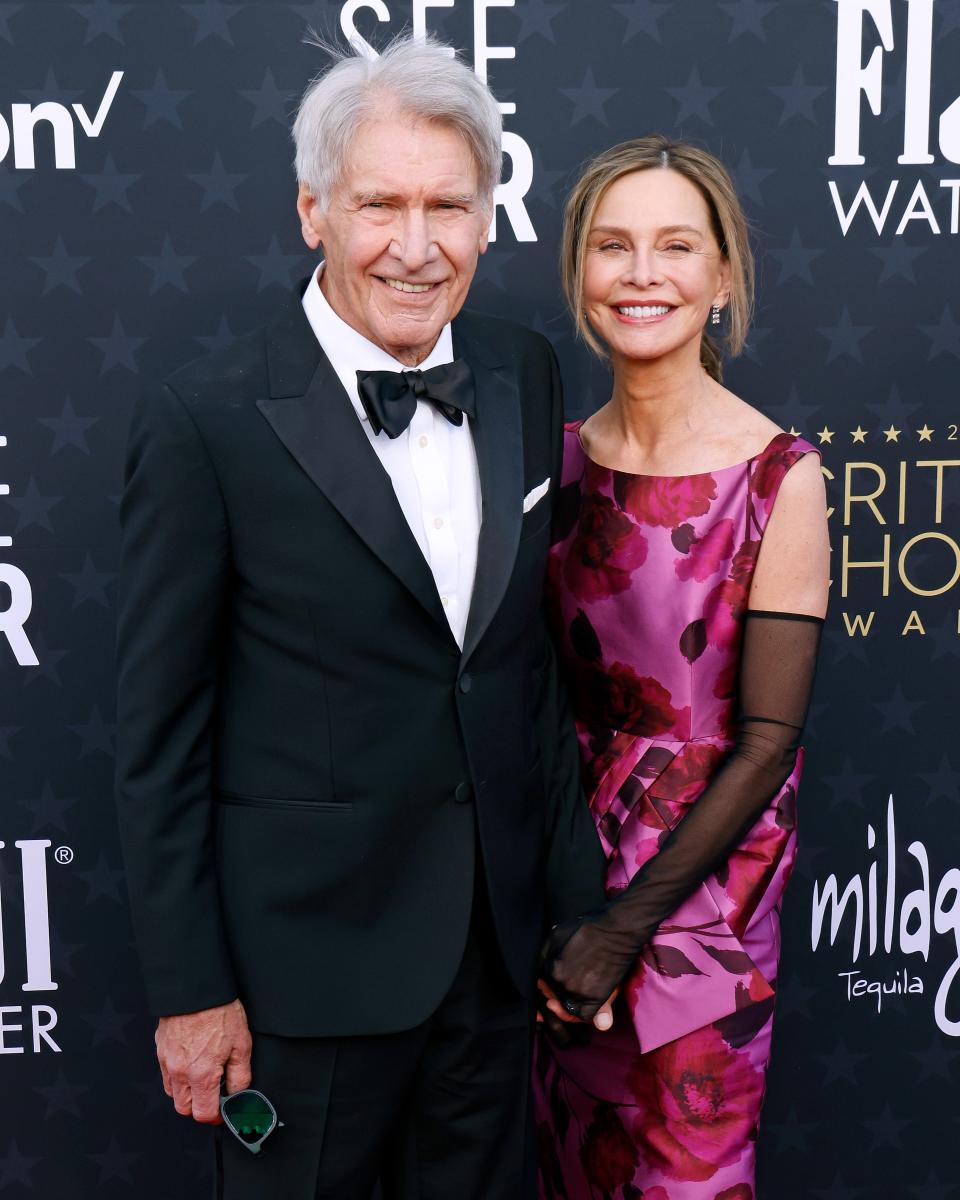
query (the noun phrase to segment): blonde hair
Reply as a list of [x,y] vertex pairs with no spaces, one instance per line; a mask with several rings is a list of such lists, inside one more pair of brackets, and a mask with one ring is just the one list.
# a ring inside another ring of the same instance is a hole
[[[715,156],[686,142],[674,142],[661,135],[652,135],[618,144],[597,156],[586,166],[569,197],[565,208],[560,267],[562,287],[579,336],[601,359],[608,356],[587,322],[583,310],[583,279],[587,237],[600,202],[611,185],[626,174],[649,169],[671,169],[694,183],[707,205],[713,232],[731,273],[725,343],[725,352],[735,357],[743,348],[753,313],[755,272],[748,222],[728,171]],[[700,348],[701,365],[719,382],[722,376],[722,356],[720,346],[704,330]]]

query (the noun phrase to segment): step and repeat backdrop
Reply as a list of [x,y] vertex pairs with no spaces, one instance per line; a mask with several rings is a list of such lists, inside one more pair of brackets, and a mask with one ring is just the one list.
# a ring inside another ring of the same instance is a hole
[[564,369],[571,419],[604,402],[609,381],[572,337],[560,298],[555,261],[563,199],[580,163],[604,146],[653,130],[697,140],[730,164],[753,224],[761,278],[756,328],[727,380],[738,393],[821,448],[831,507],[834,583],[801,799],[802,851],[786,909],[783,984],[762,1138],[760,1196],[773,1200],[957,1200],[955,1100],[960,1050],[960,757],[957,739],[960,582],[960,2],[952,0],[389,0],[307,3],[46,2],[0,3],[0,1055],[0,1197],[194,1199],[210,1193],[210,1158],[204,1133],[173,1115],[161,1090],[129,923],[112,801],[114,722],[113,636],[122,455],[131,402],[142,384],[264,321],[312,264],[299,238],[288,128],[298,95],[325,55],[302,41],[306,29],[376,47],[404,29],[448,40],[493,88],[505,112],[504,169],[491,249],[481,263],[470,304],[529,323],[552,339]]

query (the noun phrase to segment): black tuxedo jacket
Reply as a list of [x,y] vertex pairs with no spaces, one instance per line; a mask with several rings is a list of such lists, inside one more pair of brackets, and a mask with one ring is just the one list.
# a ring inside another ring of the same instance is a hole
[[[442,998],[460,962],[471,906],[475,861],[483,865],[503,958],[518,988],[529,990],[545,917],[558,921],[601,902],[602,855],[579,789],[577,753],[540,612],[553,495],[560,475],[561,395],[555,359],[545,339],[510,323],[465,313],[454,321],[454,352],[470,362],[476,382],[477,415],[472,424],[483,494],[476,580],[462,654],[447,624],[433,578],[405,520],[388,479],[293,294],[275,324],[181,370],[142,398],[133,415],[122,509],[123,545],[119,616],[118,803],[132,907],[151,1006],[159,1015],[198,1010],[241,996],[254,1029],[292,1037],[399,1031],[425,1019]],[[549,476],[551,494],[524,515],[523,496]]]

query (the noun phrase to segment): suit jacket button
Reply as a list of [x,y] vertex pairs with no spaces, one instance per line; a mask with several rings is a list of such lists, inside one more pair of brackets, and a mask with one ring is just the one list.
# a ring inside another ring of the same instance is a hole
[[459,689],[462,694],[466,694],[470,692],[472,681],[470,675],[464,671],[459,680]]
[[461,782],[455,789],[454,794],[454,799],[457,804],[468,804],[472,799],[472,790],[471,785],[465,782]]

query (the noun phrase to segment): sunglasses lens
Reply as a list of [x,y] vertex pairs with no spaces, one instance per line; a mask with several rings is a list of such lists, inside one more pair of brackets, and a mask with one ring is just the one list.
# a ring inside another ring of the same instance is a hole
[[262,1139],[271,1129],[275,1121],[275,1113],[267,1102],[260,1096],[247,1092],[242,1092],[228,1098],[223,1104],[222,1111],[224,1118],[235,1132],[244,1142],[252,1144]]

